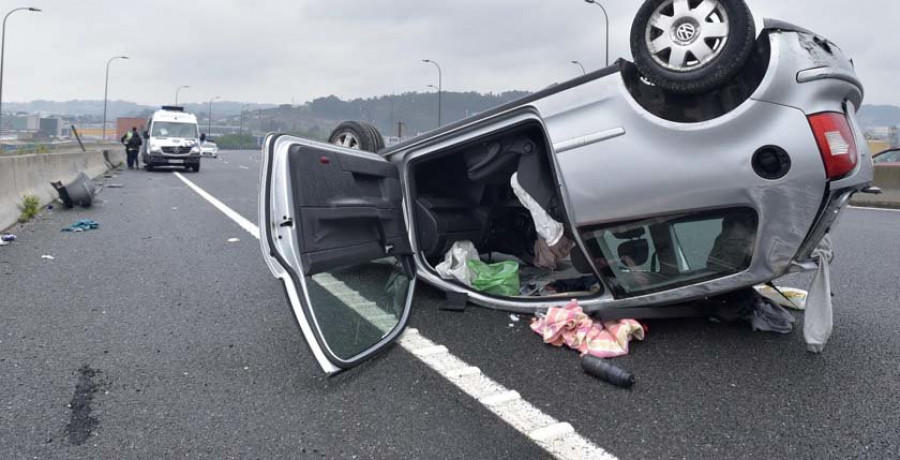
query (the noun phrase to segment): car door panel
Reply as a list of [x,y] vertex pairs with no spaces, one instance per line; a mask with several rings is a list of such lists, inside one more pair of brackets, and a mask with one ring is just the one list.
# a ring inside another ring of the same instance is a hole
[[377,156],[365,157],[346,152],[338,153],[324,149],[297,144],[287,153],[295,206],[300,219],[298,228],[301,260],[306,276],[341,266],[350,265],[358,261],[368,261],[391,253],[406,254],[411,253],[402,212],[399,174],[396,166]]
[[402,208],[398,167],[375,155],[288,136],[270,136],[266,141],[260,190],[260,230],[264,256],[273,274],[284,282],[288,299],[302,333],[322,369],[332,374],[359,364],[394,340],[406,324],[416,279]]

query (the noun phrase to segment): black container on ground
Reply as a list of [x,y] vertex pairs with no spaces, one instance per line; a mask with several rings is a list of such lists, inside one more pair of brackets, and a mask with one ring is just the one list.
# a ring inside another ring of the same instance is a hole
[[584,371],[590,375],[608,382],[618,387],[625,388],[630,388],[635,382],[634,375],[623,369],[610,363],[606,360],[590,355],[586,355],[581,359],[581,364]]

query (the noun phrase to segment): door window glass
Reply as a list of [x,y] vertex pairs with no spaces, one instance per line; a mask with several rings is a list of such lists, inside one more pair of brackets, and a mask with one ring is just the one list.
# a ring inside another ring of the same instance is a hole
[[889,163],[898,162],[898,159],[900,159],[900,151],[891,151],[877,156],[875,159],[875,164],[882,163]]
[[152,124],[152,129],[151,136],[154,137],[190,138],[198,138],[198,129],[196,124],[176,122],[156,122]]
[[337,359],[348,361],[368,350],[388,336],[401,323],[411,286],[411,278],[401,264],[393,256],[348,268],[337,269],[305,277],[311,309],[317,327],[326,346]]
[[598,268],[614,292],[623,297],[641,295],[728,276],[748,269],[752,258],[758,219],[755,211],[748,209],[738,209],[653,219],[592,229],[582,232],[582,236]]

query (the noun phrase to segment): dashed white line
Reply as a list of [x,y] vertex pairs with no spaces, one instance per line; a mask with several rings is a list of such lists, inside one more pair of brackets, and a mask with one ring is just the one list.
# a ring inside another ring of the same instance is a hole
[[[464,392],[475,399],[505,422],[540,446],[556,458],[564,460],[574,459],[615,460],[614,456],[577,433],[571,424],[557,420],[523,399],[519,393],[507,388],[483,374],[479,368],[472,366],[450,353],[447,347],[438,344],[425,337],[416,329],[410,328],[398,339],[398,344]],[[259,239],[259,230],[257,226],[175,171],[176,176],[193,190],[254,237]],[[336,279],[322,279],[322,286],[339,287]]]

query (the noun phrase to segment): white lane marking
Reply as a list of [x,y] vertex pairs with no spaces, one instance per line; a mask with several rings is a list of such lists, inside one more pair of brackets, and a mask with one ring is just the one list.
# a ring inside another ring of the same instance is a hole
[[187,179],[179,172],[174,172],[174,175],[187,185],[198,194],[236,223],[242,228],[256,238],[259,239],[260,236],[258,227],[254,224],[196,185],[191,181]]
[[520,394],[516,391],[508,391],[508,392],[496,394],[482,398],[480,401],[483,404],[487,406],[493,406],[502,404],[517,400],[521,398]]
[[574,432],[574,428],[568,423],[558,423],[532,431],[529,435],[531,438],[537,441],[551,441],[557,439]]
[[240,168],[248,170],[250,169],[249,167],[241,165],[239,165],[239,169]]
[[[408,328],[396,342],[414,356],[481,404],[519,432],[525,435],[556,458],[563,460],[588,459],[595,460],[617,460],[614,456],[577,433],[571,424],[553,418],[522,398],[518,392],[509,389],[486,376],[476,367],[472,366],[450,353],[447,348],[432,341],[413,328]],[[187,179],[176,171],[176,176],[198,194],[256,238],[260,238],[257,226]],[[343,284],[338,279],[322,279],[324,286],[337,287]]]
[[849,206],[850,209],[859,210],[877,211],[896,212],[900,212],[900,209],[882,208],[865,207],[853,206]]

